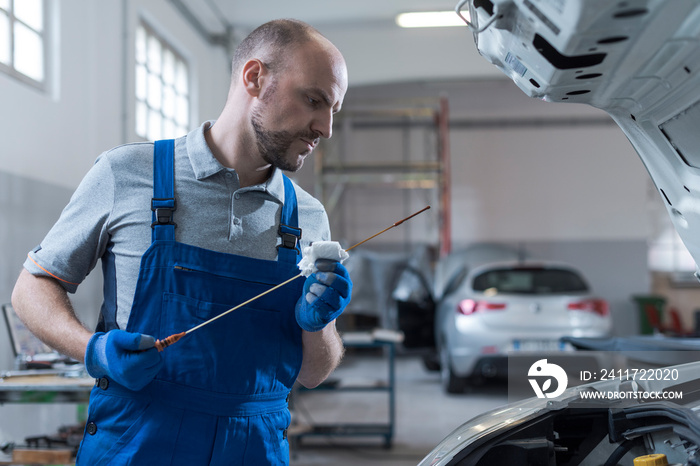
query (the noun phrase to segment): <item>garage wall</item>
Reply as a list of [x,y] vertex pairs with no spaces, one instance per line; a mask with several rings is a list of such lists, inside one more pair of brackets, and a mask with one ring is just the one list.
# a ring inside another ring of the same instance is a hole
[[[133,32],[139,18],[145,18],[154,29],[171,41],[191,63],[193,102],[191,120],[195,126],[205,119],[215,118],[223,105],[228,88],[230,64],[223,49],[211,47],[196,34],[167,0],[140,0],[89,2],[78,0],[47,1],[56,17],[53,23],[53,78],[46,94],[0,73],[0,134],[3,144],[0,154],[0,277],[0,303],[9,302],[12,288],[28,251],[39,243],[67,203],[74,189],[100,153],[122,143],[135,140],[133,117],[125,117],[124,111],[132,115],[133,77]],[[25,436],[53,433],[58,426],[75,422],[76,406],[7,405],[0,419],[0,444],[10,441],[21,441]],[[71,298],[80,317],[88,327],[94,327],[101,302],[101,272],[96,269]],[[12,368],[13,362],[9,340],[2,322],[0,333],[0,372]]]
[[[633,334],[638,327],[638,314],[631,296],[650,292],[650,276],[646,264],[648,239],[651,233],[650,202],[658,202],[645,168],[622,132],[604,112],[583,105],[546,103],[526,97],[511,81],[491,80],[365,87],[352,89],[346,99],[346,110],[383,100],[389,105],[424,98],[445,96],[450,106],[452,245],[454,251],[480,244],[497,244],[521,250],[530,258],[565,262],[580,267],[596,292],[610,302],[617,334]],[[351,244],[380,230],[406,214],[421,208],[429,196],[370,184],[348,190],[331,215],[335,236]],[[388,128],[353,132],[358,140],[348,145],[351,159],[355,149],[363,160],[418,160],[426,145],[414,139],[402,139],[402,129]],[[363,247],[376,251],[408,251],[421,243],[437,239],[437,218],[425,216],[428,221],[378,237]],[[335,137],[343,139],[343,128],[340,124]]]
[[[647,240],[652,225],[648,211],[650,179],[643,165],[623,133],[604,112],[584,105],[547,103],[528,98],[512,82],[505,80],[489,80],[426,84],[420,83],[354,88],[349,91],[344,105],[347,112],[371,104],[380,109],[383,101],[391,108],[423,99],[445,97],[449,103],[450,115],[452,238],[455,248],[482,241],[601,240]],[[327,153],[343,152],[341,159],[347,161],[382,161],[397,162],[435,160],[434,135],[424,135],[430,130],[407,122],[405,127],[346,129],[340,121]],[[381,210],[381,203],[360,202],[348,195],[345,203],[332,213],[343,236],[355,241],[371,233],[395,209],[395,203],[385,202],[393,208]],[[411,201],[406,211],[422,207],[428,196]],[[366,192],[381,186],[380,182],[367,184]],[[372,243],[378,244],[392,237],[384,235]],[[385,195],[400,199],[402,195],[386,191]],[[421,241],[418,233],[412,240]]]

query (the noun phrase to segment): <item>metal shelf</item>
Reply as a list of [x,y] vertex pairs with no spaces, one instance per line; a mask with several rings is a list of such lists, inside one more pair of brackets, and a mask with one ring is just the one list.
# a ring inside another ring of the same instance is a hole
[[[312,389],[303,389],[303,391],[313,392],[317,391],[352,392],[380,392],[388,395],[388,420],[384,423],[341,423],[306,425],[307,426],[291,425],[289,431],[289,438],[293,449],[300,446],[303,438],[308,437],[337,436],[368,437],[378,436],[384,438],[383,446],[390,449],[393,440],[395,425],[395,341],[375,341],[370,343],[354,343],[348,342],[344,343],[346,348],[384,348],[387,361],[387,372],[386,379],[380,379],[381,384],[374,386],[346,385],[348,386],[330,384]],[[291,403],[292,407],[296,395],[296,390],[292,393]]]
[[[436,238],[421,238],[420,242],[428,241],[440,249],[441,256],[451,251],[451,209],[449,179],[450,152],[449,145],[449,112],[446,98],[374,102],[360,106],[347,107],[339,114],[334,123],[334,139],[324,142],[315,152],[315,194],[323,203],[329,213],[332,228],[336,220],[342,221],[345,206],[356,202],[347,195],[352,187],[363,187],[409,190],[422,190],[434,200],[436,217],[431,223],[438,225]],[[380,150],[375,153],[359,152],[354,145],[361,141],[367,131],[384,131],[382,137],[398,139],[392,146],[398,148],[391,158]],[[348,238],[347,232],[333,227],[334,232],[352,242],[354,238]],[[410,214],[416,206],[406,200],[405,212]],[[423,144],[415,144],[411,137],[422,134]]]

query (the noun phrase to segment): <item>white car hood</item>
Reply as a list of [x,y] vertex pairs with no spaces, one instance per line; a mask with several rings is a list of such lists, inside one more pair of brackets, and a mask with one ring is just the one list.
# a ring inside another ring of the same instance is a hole
[[606,111],[622,129],[635,148],[652,178],[678,232],[697,264],[700,260],[700,206],[696,199],[700,194],[700,58],[700,3],[696,0],[640,0],[620,2],[599,0],[469,0],[468,6],[477,47],[481,54],[505,73],[529,96],[553,102],[585,103]]

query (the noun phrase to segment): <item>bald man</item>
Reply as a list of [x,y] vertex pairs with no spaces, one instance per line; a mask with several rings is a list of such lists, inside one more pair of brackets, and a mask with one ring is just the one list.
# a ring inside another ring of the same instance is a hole
[[[38,337],[63,353],[85,362],[88,373],[97,379],[90,398],[88,421],[76,462],[86,465],[109,464],[289,464],[286,430],[291,420],[286,400],[295,381],[312,388],[322,382],[338,364],[344,351],[334,323],[350,300],[352,283],[346,269],[336,261],[318,261],[317,271],[304,280],[297,280],[202,328],[159,353],[153,340],[183,332],[297,274],[301,247],[330,238],[328,218],[322,205],[281,172],[298,170],[322,138],[331,138],[333,114],[340,110],[347,87],[347,69],[341,53],[313,27],[296,20],[274,20],[259,27],[243,40],[234,54],[230,90],[220,117],[175,140],[128,144],[102,153],[43,242],[29,253],[11,298],[18,315]],[[95,333],[80,324],[68,298],[100,259],[104,277],[104,299]]]

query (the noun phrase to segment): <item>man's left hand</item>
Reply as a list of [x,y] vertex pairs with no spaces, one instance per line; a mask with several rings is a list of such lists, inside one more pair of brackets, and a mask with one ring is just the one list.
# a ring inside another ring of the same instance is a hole
[[352,282],[346,268],[339,262],[326,259],[318,259],[315,264],[318,270],[307,277],[304,286],[303,293],[296,306],[296,319],[301,328],[310,332],[315,332],[322,329],[341,314],[350,301],[352,288]]

